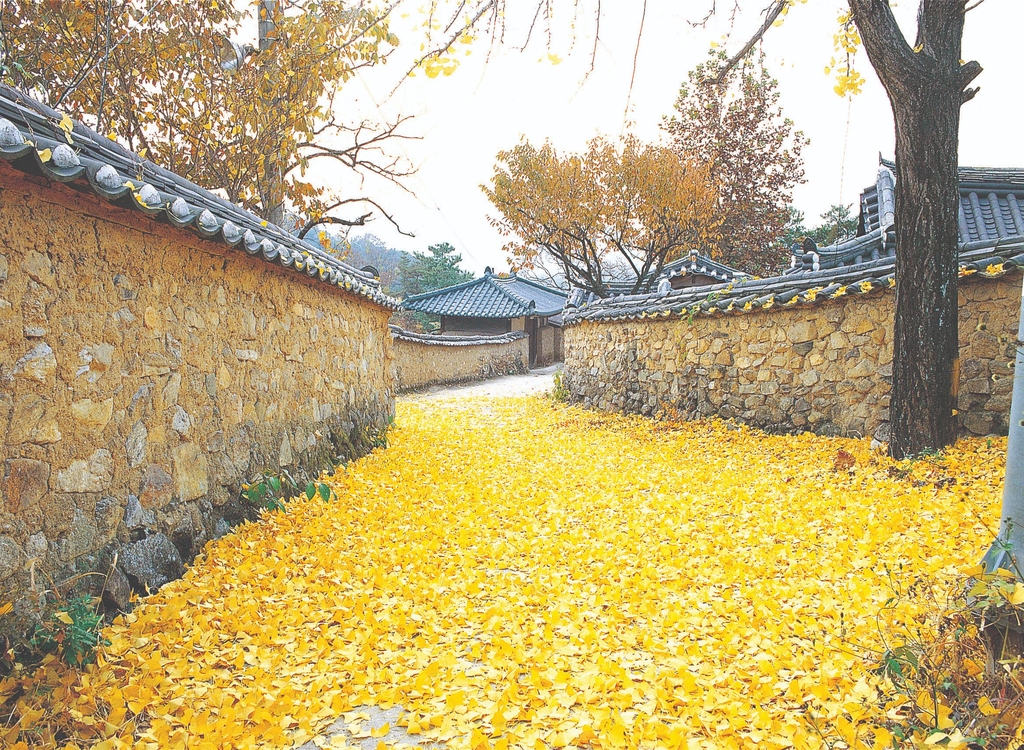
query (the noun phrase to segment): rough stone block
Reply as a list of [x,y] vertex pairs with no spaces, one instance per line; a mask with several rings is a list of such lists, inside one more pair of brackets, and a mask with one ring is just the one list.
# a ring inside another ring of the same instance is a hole
[[192,427],[192,420],[189,414],[180,406],[175,406],[172,412],[171,423],[171,428],[183,438],[187,437]]
[[53,379],[57,367],[57,361],[52,349],[47,343],[43,342],[36,345],[22,356],[15,364],[13,371],[13,376],[45,384]]
[[96,432],[102,431],[110,421],[113,413],[113,397],[97,402],[87,398],[73,402],[71,406],[71,414],[74,420],[85,429]]
[[173,470],[177,498],[184,501],[196,499],[206,495],[209,489],[209,470],[207,458],[199,446],[193,443],[184,443],[173,450]]
[[126,610],[130,601],[131,591],[131,586],[127,577],[120,569],[115,567],[110,573],[103,586],[102,604],[108,612],[122,612]]
[[94,519],[81,510],[76,508],[74,512],[68,535],[59,544],[59,555],[66,562],[70,562],[96,548],[96,540],[98,529]]
[[155,464],[150,464],[145,469],[140,480],[139,501],[144,508],[158,510],[168,504],[174,496],[175,483],[171,475],[161,467]]
[[134,468],[140,466],[145,460],[147,451],[148,437],[148,430],[142,420],[137,420],[133,425],[125,441],[125,448],[126,458],[128,466]]
[[6,502],[6,510],[15,515],[39,502],[47,493],[50,474],[50,465],[42,461],[27,459],[9,459],[6,463],[4,494]]
[[66,469],[58,471],[56,482],[56,491],[66,493],[80,493],[101,492],[109,488],[113,478],[113,461],[110,451],[105,449],[97,449],[86,460],[74,460]]
[[127,546],[123,550],[120,556],[118,565],[127,577],[133,588],[142,593],[153,591],[168,582],[181,576],[184,571],[184,566],[177,548],[165,534],[158,533]]
[[0,536],[0,581],[4,581],[8,579],[18,571],[21,567],[23,556],[22,550],[15,540],[8,536]]
[[875,373],[875,367],[874,363],[867,359],[861,359],[848,371],[847,376],[850,378],[862,378],[867,377]]
[[812,341],[818,338],[817,324],[812,320],[805,320],[792,323],[786,332],[787,339],[794,344]]

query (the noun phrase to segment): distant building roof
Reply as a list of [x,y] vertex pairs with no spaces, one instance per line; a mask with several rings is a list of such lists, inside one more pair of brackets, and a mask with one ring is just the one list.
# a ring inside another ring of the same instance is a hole
[[18,170],[67,184],[74,190],[91,193],[114,204],[231,247],[386,307],[395,308],[398,302],[383,293],[373,275],[350,266],[250,212],[145,159],[77,122],[67,131],[59,126],[65,116],[9,87],[0,85],[0,157]]
[[[690,275],[706,276],[716,280],[708,283],[728,282],[734,279],[748,277],[748,274],[714,260],[692,249],[689,253],[664,265],[660,273],[656,275],[649,274],[641,288],[643,292],[656,289],[660,280],[680,278]],[[617,296],[631,293],[636,283],[636,275],[611,280],[606,283],[610,296]]]
[[[997,243],[1024,237],[1024,169],[960,167],[959,238],[962,248],[992,247]],[[810,247],[794,250],[790,273],[853,265],[870,260],[893,256],[895,252],[895,179],[893,162],[882,159],[875,184],[865,189],[861,194],[858,224],[858,236],[827,247]]]
[[566,299],[566,292],[518,277],[514,273],[506,275],[495,275],[489,267],[483,277],[462,284],[408,297],[402,303],[402,309],[453,317],[512,318],[531,316],[551,317],[561,312]]

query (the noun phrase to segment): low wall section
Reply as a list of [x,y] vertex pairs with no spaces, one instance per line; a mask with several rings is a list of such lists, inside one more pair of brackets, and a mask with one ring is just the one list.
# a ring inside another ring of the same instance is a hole
[[[567,327],[564,380],[574,400],[601,409],[650,415],[665,413],[685,419],[718,416],[776,431],[811,430],[819,433],[888,438],[888,413],[892,368],[892,338],[895,294],[884,292],[869,296],[841,297],[812,306],[780,307],[740,314],[688,317],[673,316],[615,321],[582,321]],[[959,418],[965,431],[973,434],[1006,433],[1013,374],[1007,363],[1013,362],[1021,293],[1021,276],[1012,274],[995,279],[973,279],[960,285],[960,363]]]
[[395,378],[398,391],[408,391],[433,385],[457,383],[504,375],[526,373],[529,365],[529,342],[526,332],[515,332],[493,336],[458,336],[417,334],[392,327]]
[[207,540],[254,511],[239,500],[240,485],[261,470],[315,473],[330,466],[333,458],[361,454],[394,414],[387,307],[268,261],[41,178],[27,176],[0,161],[0,600],[17,599],[22,607],[32,573],[37,583],[89,570],[105,571],[116,551],[123,580],[142,590],[174,577]]

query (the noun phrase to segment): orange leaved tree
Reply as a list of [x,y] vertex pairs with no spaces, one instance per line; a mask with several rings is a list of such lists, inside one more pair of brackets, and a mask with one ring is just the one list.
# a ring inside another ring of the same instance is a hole
[[[398,43],[387,24],[387,9],[333,0],[234,2],[229,0],[141,3],[125,0],[14,2],[0,3],[0,77],[54,107],[71,113],[163,166],[210,189],[224,189],[228,198],[280,224],[286,205],[304,216],[322,218],[330,210],[363,200],[337,197],[307,173],[311,166],[332,161],[344,174],[373,175],[392,180],[409,172],[403,162],[387,153],[387,142],[396,138],[402,121],[378,123],[343,121],[334,110],[334,98],[360,68],[380,64]],[[238,44],[247,28],[246,17],[260,15],[259,44]]]
[[664,264],[694,248],[703,249],[718,236],[717,195],[707,167],[691,163],[668,148],[643,143],[629,135],[617,144],[600,137],[593,139],[583,154],[559,154],[549,142],[538,148],[524,141],[511,150],[499,152],[491,185],[482,188],[500,214],[489,220],[509,241],[505,248],[517,269],[553,264],[571,285],[607,297],[611,264],[628,267],[633,293],[649,290]]

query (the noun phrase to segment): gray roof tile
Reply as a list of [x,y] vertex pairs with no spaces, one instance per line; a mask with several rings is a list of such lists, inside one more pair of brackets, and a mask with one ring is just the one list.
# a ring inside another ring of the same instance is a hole
[[[843,296],[878,294],[895,289],[895,258],[891,255],[850,265],[842,265],[761,279],[750,278],[729,283],[667,292],[597,300],[579,307],[568,306],[565,313],[565,326],[587,321],[614,321],[647,318],[739,314],[776,307],[814,305]],[[995,278],[1024,269],[1024,237],[999,243],[981,243],[980,247],[969,245],[963,247],[960,256],[961,283],[978,278]]]
[[[243,251],[248,254],[394,310],[398,302],[382,292],[378,281],[367,273],[354,268],[250,212],[145,159],[77,122],[69,135],[58,127],[63,115],[9,87],[0,85],[0,157],[21,171],[68,184],[73,189],[90,192],[118,206],[138,212]],[[50,149],[48,160],[40,156]]]
[[525,331],[517,331],[489,336],[483,335],[464,336],[437,334],[424,334],[408,331],[396,326],[392,325],[388,327],[393,339],[439,346],[468,346],[511,343],[529,337]]
[[497,275],[487,272],[483,277],[458,285],[408,297],[402,303],[403,309],[446,316],[489,318],[512,318],[528,316],[551,316],[561,312],[567,295],[559,290],[518,277],[514,273],[507,276]]

